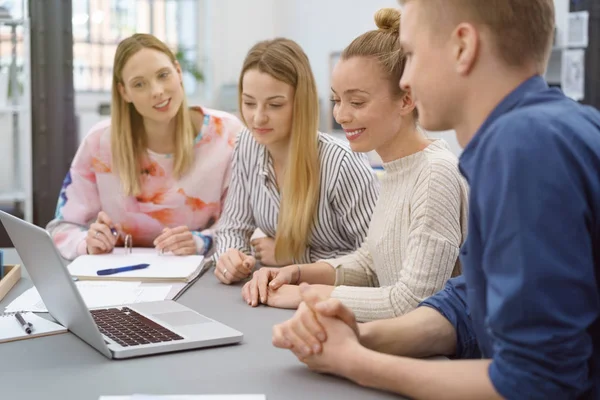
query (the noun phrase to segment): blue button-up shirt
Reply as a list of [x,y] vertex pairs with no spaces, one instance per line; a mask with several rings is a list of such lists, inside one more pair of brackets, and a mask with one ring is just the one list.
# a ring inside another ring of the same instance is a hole
[[468,237],[461,251],[463,276],[450,280],[443,291],[424,301],[422,305],[435,308],[454,325],[457,335],[457,358],[492,358],[489,375],[496,389],[503,397],[513,399],[600,399],[600,112],[590,107],[582,106],[567,98],[558,90],[549,88],[541,77],[537,76],[526,81],[500,103],[478,131],[461,156],[460,169],[471,185]]

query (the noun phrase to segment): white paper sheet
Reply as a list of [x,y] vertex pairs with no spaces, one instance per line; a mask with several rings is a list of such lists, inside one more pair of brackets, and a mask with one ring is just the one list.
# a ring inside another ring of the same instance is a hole
[[[90,281],[77,281],[76,285],[84,301],[89,308],[118,306],[126,304],[165,300],[173,285],[168,284],[145,286],[139,282]],[[47,309],[40,296],[36,288],[30,288],[10,303],[5,310],[7,312],[22,311],[43,312],[47,312]]]
[[[117,280],[169,280],[173,279],[188,280],[199,270],[203,260],[203,256],[194,255],[190,256],[177,256],[169,253],[160,255],[154,249],[134,248],[132,254],[125,254],[122,250],[109,254],[79,256],[67,266],[71,275],[84,279]],[[122,272],[114,275],[98,276],[96,271],[106,269],[115,268],[147,262],[150,266],[144,269]]]

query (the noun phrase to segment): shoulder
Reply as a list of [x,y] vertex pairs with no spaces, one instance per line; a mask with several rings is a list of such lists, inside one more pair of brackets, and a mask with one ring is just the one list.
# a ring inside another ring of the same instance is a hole
[[458,158],[450,149],[446,141],[442,139],[437,139],[424,150],[424,162],[417,184],[432,192],[444,193],[445,195],[452,194],[457,195],[466,187],[466,183],[460,172],[458,165]]
[[91,127],[81,141],[80,148],[91,148],[95,150],[103,149],[110,150],[111,124],[111,119],[105,119],[98,122]]
[[318,138],[319,154],[322,166],[327,169],[338,169],[348,167],[355,167],[371,169],[367,158],[365,154],[353,152],[349,145],[349,144],[329,134],[318,132]]
[[209,125],[214,126],[218,133],[234,138],[239,134],[243,127],[242,122],[234,115],[224,111],[198,106],[189,107],[197,117],[196,125],[200,127],[204,124],[208,122]]

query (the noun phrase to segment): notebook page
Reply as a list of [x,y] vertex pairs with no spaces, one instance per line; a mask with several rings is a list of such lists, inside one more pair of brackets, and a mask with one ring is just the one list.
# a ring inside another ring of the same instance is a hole
[[25,320],[33,325],[33,330],[31,334],[27,334],[23,329],[16,318],[13,314],[6,314],[0,315],[0,343],[8,342],[16,340],[27,339],[59,333],[67,332],[67,329],[58,324],[40,317],[32,313],[27,312],[21,314]]
[[[199,255],[187,256],[178,256],[171,254],[160,255],[153,249],[134,249],[132,254],[125,254],[121,251],[109,254],[79,256],[67,266],[70,274],[81,279],[126,280],[157,280],[161,279],[168,280],[188,280],[200,267],[204,257]],[[101,276],[96,275],[98,270],[122,267],[142,263],[151,264],[148,268],[132,271],[121,272],[113,275]]]

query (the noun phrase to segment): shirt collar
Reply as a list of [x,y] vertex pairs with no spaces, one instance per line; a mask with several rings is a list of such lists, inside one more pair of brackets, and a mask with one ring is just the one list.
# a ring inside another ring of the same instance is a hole
[[549,88],[543,77],[539,75],[535,75],[522,83],[499,103],[478,130],[461,154],[459,167],[462,174],[468,179],[473,170],[474,166],[474,160],[477,147],[491,126],[498,118],[514,109],[521,101],[524,97],[533,92],[540,92]]

